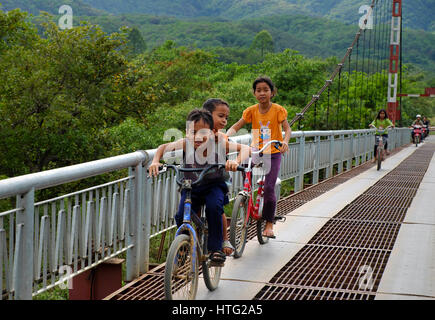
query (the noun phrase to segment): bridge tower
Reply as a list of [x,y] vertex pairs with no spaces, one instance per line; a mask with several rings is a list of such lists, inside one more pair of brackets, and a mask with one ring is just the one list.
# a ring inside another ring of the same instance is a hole
[[388,106],[387,110],[389,118],[391,119],[393,123],[400,119],[401,115],[401,111],[399,108],[399,104],[397,100],[398,80],[399,76],[398,75],[400,56],[401,50],[400,51],[401,41],[402,17],[402,0],[393,0],[392,13],[391,29],[390,52],[389,77],[388,78]]

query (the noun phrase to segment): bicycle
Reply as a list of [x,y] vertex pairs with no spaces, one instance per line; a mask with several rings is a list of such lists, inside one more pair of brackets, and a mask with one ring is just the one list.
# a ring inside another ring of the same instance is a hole
[[[208,228],[205,216],[205,206],[201,206],[201,217],[196,214],[191,214],[191,192],[193,187],[202,181],[206,173],[215,168],[220,169],[225,168],[225,164],[213,164],[203,168],[178,168],[173,165],[164,165],[164,169],[173,169],[176,173],[176,181],[180,188],[187,191],[184,207],[183,223],[177,230],[174,240],[169,249],[166,262],[164,280],[165,296],[167,300],[173,300],[177,299],[188,300],[194,300],[198,289],[199,267],[201,263],[205,285],[211,291],[215,290],[219,284],[222,267],[213,265],[209,259],[209,254],[207,248]],[[193,182],[189,179],[181,179],[179,172],[201,172],[197,180]],[[238,170],[243,171],[244,167],[239,167]]]
[[377,148],[377,170],[379,171],[381,168],[381,164],[384,159],[385,154],[384,141],[384,137],[386,141],[387,138],[382,136],[386,133],[388,128],[384,129],[379,128],[378,131],[381,134],[375,136]]
[[[262,213],[264,200],[263,195],[265,174],[262,168],[263,163],[261,161],[259,164],[252,166],[252,158],[250,158],[245,172],[244,189],[239,192],[234,202],[230,227],[230,242],[235,249],[234,252],[234,257],[238,258],[242,256],[246,244],[248,232],[248,229],[253,220],[256,221],[256,232],[257,238],[260,244],[266,244],[270,238],[263,236],[263,233],[265,228],[266,222],[262,217]],[[252,180],[254,169],[260,170],[261,173],[260,178],[257,182],[258,186],[257,194],[255,198]],[[251,153],[262,155],[263,152],[269,145],[274,144],[275,148],[279,150],[279,147],[282,146],[281,142],[277,140],[273,140],[265,144],[261,150],[253,152]],[[275,221],[280,220],[285,220],[285,217],[275,217]]]

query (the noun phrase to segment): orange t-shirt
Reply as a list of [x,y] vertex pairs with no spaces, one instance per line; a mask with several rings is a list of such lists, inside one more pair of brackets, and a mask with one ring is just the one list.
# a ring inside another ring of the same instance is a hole
[[[277,104],[273,103],[271,107],[267,113],[261,115],[258,103],[244,110],[242,117],[247,123],[252,123],[252,147],[254,148],[261,149],[265,143],[271,140],[276,140],[283,141],[282,132],[282,122],[287,119],[287,110],[283,107]],[[264,153],[279,153],[280,151],[273,147],[271,148],[273,149],[267,148]]]

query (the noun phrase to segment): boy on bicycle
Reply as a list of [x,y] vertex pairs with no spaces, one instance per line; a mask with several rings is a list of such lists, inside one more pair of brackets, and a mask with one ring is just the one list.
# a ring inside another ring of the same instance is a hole
[[[209,228],[208,231],[208,249],[210,253],[210,260],[217,264],[223,264],[225,260],[225,255],[222,251],[223,234],[222,233],[222,216],[225,195],[228,193],[228,187],[225,181],[227,175],[225,171],[236,171],[238,166],[249,157],[250,151],[249,146],[239,144],[223,139],[213,133],[214,124],[212,115],[209,111],[195,109],[188,114],[187,121],[186,137],[177,141],[159,146],[156,152],[149,170],[150,175],[157,176],[159,172],[160,160],[165,152],[183,149],[183,167],[200,168],[205,167],[210,164],[222,163],[226,163],[225,170],[211,172],[204,178],[204,182],[197,186],[193,187],[191,194],[192,200],[192,211],[198,214],[201,206],[205,204],[206,208],[206,216]],[[183,222],[183,215],[186,193],[182,192],[178,210],[175,218],[178,228]],[[236,161],[231,160],[225,161],[227,153],[239,151]],[[185,173],[185,177],[195,181],[197,177],[194,173]]]

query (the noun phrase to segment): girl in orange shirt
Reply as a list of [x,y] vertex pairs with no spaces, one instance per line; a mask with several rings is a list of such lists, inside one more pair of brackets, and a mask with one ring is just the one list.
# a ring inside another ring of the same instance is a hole
[[[259,150],[270,140],[278,140],[282,142],[282,146],[280,150],[271,147],[265,150],[264,154],[267,155],[264,160],[264,164],[268,171],[265,178],[264,193],[264,203],[262,216],[266,221],[266,225],[263,236],[274,238],[273,227],[276,206],[275,185],[280,170],[281,158],[281,154],[288,151],[288,145],[291,134],[291,129],[287,120],[287,112],[285,108],[277,104],[271,102],[271,100],[276,94],[276,88],[270,78],[266,77],[258,77],[253,84],[253,94],[259,103],[244,110],[242,118],[228,130],[227,135],[229,136],[233,135],[243,127],[246,123],[252,123],[252,148]],[[254,163],[259,161],[253,157]],[[282,133],[283,129],[285,133],[284,139]]]

